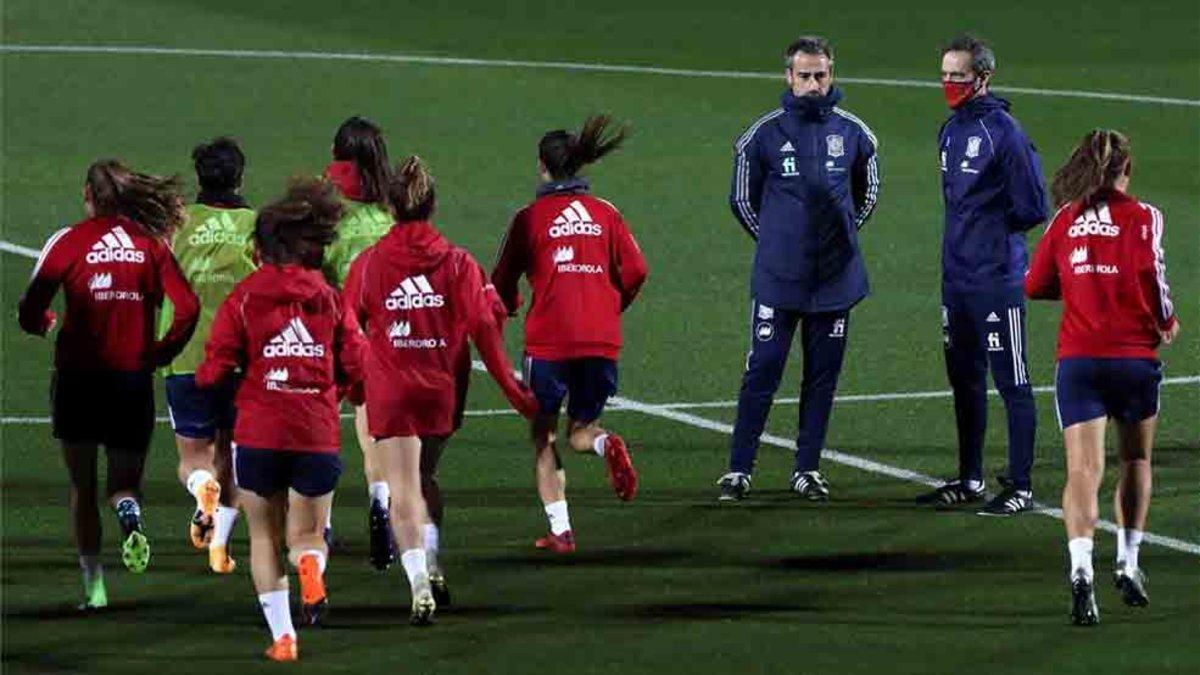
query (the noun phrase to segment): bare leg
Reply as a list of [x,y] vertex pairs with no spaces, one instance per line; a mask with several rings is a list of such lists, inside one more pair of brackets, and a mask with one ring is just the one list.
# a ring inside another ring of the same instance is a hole
[[70,509],[73,531],[78,550],[81,556],[94,556],[100,554],[101,528],[98,509],[97,460],[98,447],[94,444],[84,443],[75,444],[63,442],[63,454],[71,482],[70,493]]
[[286,495],[282,492],[268,499],[250,491],[244,491],[241,496],[242,506],[245,512],[250,538],[252,577],[256,591],[261,594],[288,589],[288,581],[281,563],[280,554],[285,534],[284,520],[287,509]]
[[1097,418],[1073,425],[1064,430],[1064,438],[1067,456],[1067,480],[1063,494],[1064,520],[1069,540],[1082,537],[1092,539],[1098,516],[1098,493],[1104,470],[1104,442],[1106,418]]
[[546,505],[565,500],[566,478],[556,446],[557,415],[540,415],[532,422],[532,439],[535,451],[535,477],[539,495],[543,504]]
[[422,548],[421,525],[427,522],[429,516],[421,489],[420,459],[421,455],[421,440],[416,436],[381,439],[377,442],[379,462],[389,484],[392,496],[391,518],[395,537],[401,549],[406,550]]

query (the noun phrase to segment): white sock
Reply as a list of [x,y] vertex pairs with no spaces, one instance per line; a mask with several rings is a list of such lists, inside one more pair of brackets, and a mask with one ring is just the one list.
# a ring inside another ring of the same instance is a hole
[[559,535],[571,530],[568,511],[568,505],[566,500],[560,500],[545,505],[544,509],[549,521],[549,524],[552,534]]
[[290,635],[294,638],[296,634],[292,621],[289,602],[289,592],[286,588],[282,590],[259,594],[258,598],[264,615],[272,633],[273,640],[277,640],[286,635]]
[[405,550],[401,556],[401,562],[411,586],[415,590],[416,584],[419,578],[428,576],[428,568],[427,564],[426,553],[423,548]]
[[308,549],[301,552],[297,559],[298,560],[308,555],[316,556],[318,562],[319,572],[323,575],[326,569],[327,557],[325,553],[316,549]]
[[1078,537],[1069,540],[1068,544],[1071,560],[1071,570],[1069,579],[1074,579],[1076,575],[1082,574],[1089,582],[1094,576],[1092,560],[1093,544],[1093,539],[1086,537]]
[[238,515],[238,508],[223,506],[218,506],[214,518],[214,530],[212,540],[209,546],[227,546],[227,545]]
[[985,486],[984,481],[980,480],[972,480],[974,479],[965,481],[965,487],[969,490],[976,492],[983,490]]
[[593,442],[593,449],[596,454],[602,457],[605,455],[605,444],[608,437],[607,432],[597,435]]
[[1117,545],[1116,556],[1116,562],[1119,564],[1124,565],[1126,558],[1126,552],[1127,548],[1126,541],[1126,528],[1117,527],[1116,532]]
[[90,592],[95,582],[103,578],[103,570],[99,554],[81,555],[79,557],[79,563],[84,583],[85,591]]
[[389,484],[385,481],[377,481],[369,483],[369,496],[373,504],[376,503],[385,508],[389,508],[390,498],[390,489]]
[[210,480],[214,480],[213,474],[207,470],[197,469],[190,473],[186,481],[186,487],[189,493],[193,495],[196,499],[200,499],[198,492],[205,483]]
[[1144,535],[1143,531],[1132,528],[1124,528],[1126,544],[1125,569],[1130,572],[1139,568],[1139,549]]
[[[325,525],[325,529],[332,530],[332,507],[328,513]],[[331,495],[332,497],[332,492]]]
[[439,567],[438,562],[438,554],[440,550],[440,535],[438,526],[432,523],[428,523],[423,526],[423,535],[424,547],[426,554],[427,566],[430,571],[438,571]]

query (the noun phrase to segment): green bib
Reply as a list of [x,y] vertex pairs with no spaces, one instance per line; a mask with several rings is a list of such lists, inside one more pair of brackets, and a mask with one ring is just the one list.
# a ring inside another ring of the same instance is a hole
[[[226,209],[199,204],[186,206],[188,216],[186,224],[175,233],[172,246],[175,257],[200,301],[200,315],[196,330],[186,347],[165,370],[167,375],[192,374],[204,359],[204,348],[217,310],[236,284],[253,271],[253,237],[256,212],[247,208]],[[159,335],[164,335],[173,319],[173,306],[165,299],[160,321]]]
[[381,205],[350,200],[343,200],[346,211],[338,227],[338,237],[325,253],[323,272],[329,282],[340,290],[346,279],[352,262],[361,252],[378,241],[390,228],[394,222],[391,213]]

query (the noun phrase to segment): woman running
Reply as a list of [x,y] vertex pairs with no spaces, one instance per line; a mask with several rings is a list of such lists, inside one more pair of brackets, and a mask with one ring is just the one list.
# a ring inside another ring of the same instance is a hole
[[589,194],[589,184],[578,172],[620,146],[626,136],[625,128],[611,133],[609,116],[591,116],[577,135],[560,129],[543,135],[538,146],[540,185],[535,200],[514,216],[491,278],[510,315],[515,315],[522,302],[517,286],[522,274],[528,277],[534,295],[526,319],[525,379],[539,400],[540,413],[532,422],[536,482],[551,531],[534,542],[538,548],[566,554],[576,549],[565,493],[565,473],[555,444],[559,412],[564,399],[568,399],[568,442],[575,451],[604,456],[614,491],[625,502],[636,496],[638,480],[623,439],[599,426],[599,420],[607,400],[617,390],[617,360],[622,345],[621,314],[634,300],[647,277],[647,263],[621,215],[612,204]]
[[[343,288],[352,262],[362,251],[379,240],[389,229],[394,222],[387,203],[387,189],[390,173],[387,147],[379,126],[364,117],[354,116],[346,120],[336,132],[332,147],[333,160],[325,170],[325,176],[334,183],[343,199],[344,214],[338,226],[338,237],[328,250],[323,269],[328,280],[337,288]],[[386,570],[394,560],[395,546],[389,523],[390,494],[388,484],[380,469],[374,442],[367,428],[365,397],[361,385],[345,391],[346,398],[355,408],[355,431],[363,456],[364,473],[368,486],[369,504],[370,562],[376,569]]]
[[1068,536],[1073,623],[1084,626],[1099,623],[1099,612],[1094,595],[1092,550],[1105,457],[1105,429],[1109,417],[1117,423],[1120,441],[1121,472],[1113,500],[1119,541],[1114,581],[1127,606],[1146,606],[1149,600],[1138,558],[1151,495],[1151,452],[1157,419],[1162,372],[1156,349],[1177,339],[1180,329],[1169,295],[1162,244],[1164,219],[1160,210],[1127,194],[1133,162],[1129,140],[1117,131],[1095,130],[1086,135],[1053,179],[1052,192],[1059,209],[1039,244],[1025,284],[1030,299],[1063,299],[1064,308],[1057,349],[1056,408],[1066,447],[1067,479],[1063,494],[1063,514]]
[[[116,160],[99,160],[88,168],[83,192],[87,219],[53,234],[44,246],[19,305],[19,321],[23,331],[43,337],[57,322],[50,305],[61,285],[67,309],[56,341],[55,366],[50,385],[54,437],[60,440],[71,482],[70,506],[85,594],[81,609],[99,609],[108,605],[100,557],[101,527],[98,508],[97,453],[102,444],[107,458],[107,499],[114,508],[122,531],[122,561],[131,572],[144,572],[150,560],[150,546],[143,529],[140,500],[143,470],[155,419],[153,370],[170,362],[186,344],[197,323],[199,304],[166,243],[170,232],[184,221],[179,181],[134,172]],[[162,339],[155,340],[155,316],[165,295],[174,307],[173,319]]]
[[[228,540],[237,517],[236,490],[232,475],[231,439],[235,416],[233,401],[238,379],[231,378],[216,389],[197,388],[194,373],[204,356],[204,347],[217,309],[239,281],[253,271],[253,236],[255,213],[240,194],[245,158],[235,139],[221,137],[195,147],[192,157],[200,189],[195,204],[187,206],[187,221],[174,233],[172,250],[201,303],[200,320],[195,335],[165,371],[166,395],[179,456],[178,478],[197,502],[190,526],[190,537],[195,548],[208,548],[210,570],[219,573],[231,573],[237,564],[228,554]],[[168,327],[172,312],[169,304],[164,307],[161,324]]]
[[296,661],[299,649],[290,613],[288,581],[278,555],[286,543],[289,562],[297,568],[301,587],[303,621],[310,625],[320,624],[328,605],[324,576],[328,551],[323,535],[333,494],[341,469],[338,387],[358,380],[364,339],[352,322],[345,323],[339,296],[320,273],[325,248],[333,241],[343,208],[332,185],[320,180],[301,179],[293,181],[283,198],[263,208],[256,218],[255,239],[262,266],[238,284],[217,312],[196,381],[200,387],[218,387],[240,370],[244,374],[236,396],[238,414],[234,431],[234,467],[239,496],[250,530],[252,578],[274,642],[265,654],[275,661]]
[[[481,267],[466,250],[452,245],[431,223],[436,203],[433,179],[419,159],[411,156],[395,172],[388,192],[396,223],[379,242],[362,253],[353,263],[344,292],[345,306],[365,328],[371,347],[365,370],[369,433],[376,440],[377,458],[393,495],[391,523],[412,593],[412,624],[430,624],[437,604],[432,583],[446,584],[440,570],[430,569],[422,527],[431,524],[430,509],[421,487],[435,474],[444,439],[452,433],[461,418],[462,364],[469,359],[468,337],[474,342],[487,368],[514,407],[528,417],[536,411],[536,400],[514,377],[496,321],[494,303]],[[436,495],[440,512],[440,493]]]

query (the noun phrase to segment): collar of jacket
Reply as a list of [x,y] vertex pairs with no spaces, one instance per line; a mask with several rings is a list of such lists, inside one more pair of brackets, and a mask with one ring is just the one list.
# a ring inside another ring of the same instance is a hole
[[1000,109],[1007,111],[1011,108],[1011,104],[1005,99],[996,96],[989,93],[973,98],[962,105],[954,111],[955,116],[961,116],[974,118],[981,117],[993,110]]
[[590,188],[588,182],[585,178],[577,177],[569,179],[545,182],[539,186],[536,191],[536,196],[541,197],[553,194],[584,194],[588,193]]
[[353,161],[334,160],[325,169],[323,176],[333,183],[343,197],[356,201],[363,201],[363,193],[360,175]]
[[249,208],[248,202],[240,195],[232,191],[210,191],[202,190],[198,193],[196,201],[200,204],[216,208]]
[[781,98],[781,105],[785,110],[806,120],[818,121],[826,118],[831,114],[832,110],[843,97],[841,89],[833,85],[825,96],[797,96],[789,89],[784,91]]

